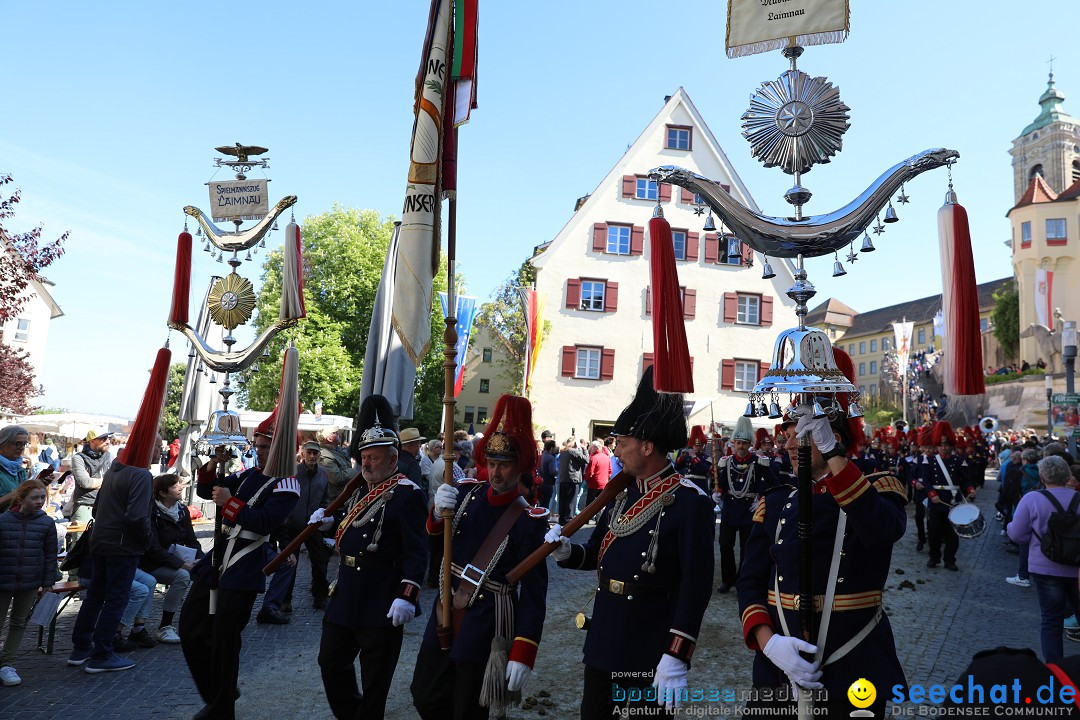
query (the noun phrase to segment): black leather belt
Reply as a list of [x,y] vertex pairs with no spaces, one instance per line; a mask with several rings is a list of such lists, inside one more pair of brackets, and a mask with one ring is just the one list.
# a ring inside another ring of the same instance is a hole
[[600,575],[598,591],[624,596],[629,600],[635,597],[662,598],[666,599],[675,597],[676,589],[664,586],[650,585],[638,582],[613,580]]
[[342,555],[342,565],[350,568],[359,569],[366,567],[389,567],[398,566],[401,564],[399,560],[369,556],[360,556]]

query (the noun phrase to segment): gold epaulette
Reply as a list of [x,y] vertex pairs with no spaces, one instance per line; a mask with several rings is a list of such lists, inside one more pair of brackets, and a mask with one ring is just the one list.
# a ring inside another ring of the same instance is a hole
[[902,482],[888,471],[883,471],[864,476],[879,493],[893,492],[903,499],[904,505],[908,501],[906,489]]

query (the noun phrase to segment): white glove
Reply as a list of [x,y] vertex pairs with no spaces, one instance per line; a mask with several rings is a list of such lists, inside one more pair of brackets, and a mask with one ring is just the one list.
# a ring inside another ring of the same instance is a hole
[[508,691],[513,692],[520,690],[527,680],[531,672],[531,668],[523,663],[512,660],[508,662],[506,670],[506,678],[508,687]]
[[770,661],[786,674],[793,683],[806,689],[819,689],[824,686],[818,681],[822,675],[818,661],[809,662],[800,655],[800,651],[811,653],[817,652],[815,646],[798,638],[774,634],[763,648],[763,652]]
[[655,671],[652,685],[657,688],[657,700],[664,708],[673,709],[681,704],[681,696],[686,692],[680,693],[679,689],[687,689],[688,666],[685,662],[665,653],[662,657]]
[[556,524],[545,534],[544,541],[547,543],[559,542],[559,547],[552,552],[552,556],[557,561],[561,561],[567,559],[571,553],[571,544],[569,539],[561,535],[561,525]]
[[454,510],[457,504],[458,490],[455,486],[444,483],[440,485],[435,495],[434,504],[436,512],[440,514],[446,510]]
[[811,405],[799,405],[800,418],[796,427],[796,436],[801,439],[808,434],[820,452],[825,453],[833,449],[836,444],[836,438],[827,418],[825,417],[814,419]]
[[333,521],[333,516],[326,516],[325,512],[325,508],[317,508],[312,514],[309,519],[307,524],[320,524],[328,527]]
[[411,621],[415,618],[416,608],[414,604],[406,600],[397,597],[393,602],[386,617],[391,620],[394,627],[403,625]]

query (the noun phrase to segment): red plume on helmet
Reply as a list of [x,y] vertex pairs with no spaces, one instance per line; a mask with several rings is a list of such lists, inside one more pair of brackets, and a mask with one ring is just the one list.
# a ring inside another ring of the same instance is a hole
[[765,428],[758,428],[755,432],[755,441],[754,446],[756,449],[761,447],[762,442],[770,438],[769,431]]
[[938,421],[932,426],[931,443],[933,445],[949,444],[955,447],[957,445],[956,436],[949,422],[945,421]]
[[524,397],[505,394],[498,399],[483,437],[477,445],[476,456],[478,467],[486,465],[488,459],[517,462],[522,473],[531,473],[537,464],[536,440],[533,435],[532,410],[530,402]]
[[[863,421],[861,417],[851,418],[847,416],[851,398],[849,393],[839,393],[835,396],[844,413],[844,418],[833,422],[834,427],[842,436],[846,434],[845,443],[848,453],[854,453],[865,444],[865,435],[863,429]],[[837,367],[853,385],[856,381],[855,368],[850,356],[838,346],[834,346],[833,351]],[[846,423],[846,432],[841,431],[836,425]]]
[[123,464],[139,468],[149,468],[152,457],[161,452],[157,436],[162,413],[171,353],[168,348],[160,348],[157,353],[150,379],[124,449],[117,459]]
[[707,440],[704,425],[696,425],[691,428],[689,438],[689,446],[691,447],[697,444],[706,444]]
[[932,428],[929,426],[923,426],[918,428],[916,440],[917,445],[922,446],[928,446],[934,444],[932,441]]

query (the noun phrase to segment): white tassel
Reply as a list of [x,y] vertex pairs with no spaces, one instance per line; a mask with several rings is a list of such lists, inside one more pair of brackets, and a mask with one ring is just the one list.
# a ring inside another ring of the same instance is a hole
[[520,690],[512,692],[508,690],[506,674],[510,641],[497,634],[492,640],[490,652],[478,701],[480,705],[488,707],[493,711],[497,717],[504,717],[507,706],[515,706],[520,702],[521,696]]
[[276,424],[267,464],[263,472],[267,477],[294,477],[296,473],[296,454],[297,450],[296,437],[298,426],[298,351],[294,346],[286,349],[278,402]]
[[286,228],[285,239],[283,249],[284,255],[281,305],[279,315],[279,320],[289,320],[302,318],[306,316],[302,296],[302,261],[300,237],[300,227],[294,222],[290,222]]

